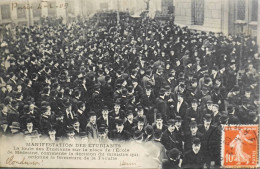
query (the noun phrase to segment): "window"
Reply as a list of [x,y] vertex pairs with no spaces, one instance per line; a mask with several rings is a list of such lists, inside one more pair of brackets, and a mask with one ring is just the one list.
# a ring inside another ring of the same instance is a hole
[[25,5],[21,4],[18,4],[17,7],[17,17],[18,19],[25,18],[26,18],[26,10],[30,10],[29,9],[25,9],[26,3]]
[[48,2],[48,15],[51,16],[56,16],[56,2]]
[[39,4],[38,3],[34,3],[33,5],[32,3],[33,9],[33,17],[41,17],[41,9],[37,7],[39,7]]
[[251,21],[257,21],[258,19],[258,0],[252,0],[252,4],[251,17]]
[[194,24],[197,25],[203,25],[204,21],[204,0],[195,0],[194,3]]
[[1,5],[1,11],[2,19],[11,19],[10,6],[11,5]]
[[237,0],[237,6],[236,4],[237,9],[236,12],[237,20],[245,20],[245,0]]

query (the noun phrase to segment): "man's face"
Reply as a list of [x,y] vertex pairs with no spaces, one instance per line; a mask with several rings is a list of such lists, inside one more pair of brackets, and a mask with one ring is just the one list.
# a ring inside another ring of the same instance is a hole
[[212,110],[212,106],[213,108],[212,103],[207,103],[207,108],[210,110]]
[[191,83],[191,84],[193,88],[196,88],[198,85],[196,81],[194,82]]
[[212,106],[212,111],[214,112],[218,112],[218,107],[216,106]]
[[5,86],[7,87],[8,92],[11,92],[12,90],[12,86],[10,85]]
[[74,131],[67,134],[69,139],[73,139],[75,134],[74,132]]
[[17,86],[17,91],[20,92],[22,91],[22,86],[20,85]]
[[51,138],[55,138],[56,132],[55,130],[51,130],[53,131],[49,131],[48,133]]
[[1,90],[4,94],[5,93],[7,89],[4,87],[2,87]]
[[196,134],[197,130],[198,130],[197,126],[192,126],[190,129],[192,134]]
[[116,112],[120,110],[120,105],[116,104],[114,107],[114,108]]
[[104,110],[102,111],[103,117],[107,118],[108,116],[108,112],[109,114],[108,110]]
[[27,123],[26,127],[27,125],[27,130],[30,132],[32,132],[33,128],[33,123]]
[[137,114],[139,115],[137,116],[143,116],[144,112],[143,109],[139,109],[141,110],[138,110]]
[[149,95],[151,94],[151,90],[150,89],[146,89],[146,95],[150,96]]
[[161,119],[156,119],[156,123],[158,124],[162,124],[163,122],[164,121],[160,118]]
[[138,121],[138,124],[137,124],[139,128],[143,128],[144,124],[144,122],[140,121]]
[[181,121],[176,121],[175,126],[176,124],[176,127],[180,128],[182,123]]
[[250,98],[251,94],[251,92],[250,91],[246,91],[245,93],[245,97]]
[[73,128],[78,131],[79,129],[80,124],[81,123],[77,122],[73,124]]
[[133,119],[133,114],[129,114],[127,117],[128,120],[132,121]]
[[175,129],[175,125],[171,124],[168,126],[168,128],[169,132],[173,132]]
[[194,153],[197,154],[200,150],[201,144],[196,145],[194,144],[193,143],[192,148]]
[[90,118],[90,122],[93,124],[96,124],[96,116],[91,116]]
[[198,105],[198,103],[194,102],[192,103],[192,107],[195,111],[197,109]]

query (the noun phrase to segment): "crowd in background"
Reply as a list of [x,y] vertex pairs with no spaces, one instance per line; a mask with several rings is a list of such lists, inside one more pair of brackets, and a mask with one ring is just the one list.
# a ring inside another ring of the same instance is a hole
[[27,140],[40,137],[50,141],[61,140],[85,140],[89,142],[123,141],[134,140],[141,143],[153,143],[161,147],[160,158],[163,168],[191,168],[195,167],[199,168],[220,165],[221,124],[258,124],[259,101],[259,56],[255,39],[248,36],[225,36],[221,33],[191,31],[186,27],[179,27],[169,21],[164,23],[146,18],[136,18],[126,17],[117,22],[116,18],[94,18],[86,21],[82,20],[66,25],[47,22],[41,26],[15,27],[15,34],[6,33],[0,47],[2,64],[11,63],[7,66],[1,66],[0,77],[0,120],[1,126],[0,135],[7,136],[19,135],[24,136]]

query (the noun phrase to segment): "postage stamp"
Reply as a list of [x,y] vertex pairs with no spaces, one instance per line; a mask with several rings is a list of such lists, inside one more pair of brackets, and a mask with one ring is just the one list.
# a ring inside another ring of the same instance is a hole
[[258,163],[258,140],[259,136],[258,129],[258,125],[225,125],[223,126],[222,135],[222,143],[221,148],[222,166],[225,168],[246,168],[257,167]]

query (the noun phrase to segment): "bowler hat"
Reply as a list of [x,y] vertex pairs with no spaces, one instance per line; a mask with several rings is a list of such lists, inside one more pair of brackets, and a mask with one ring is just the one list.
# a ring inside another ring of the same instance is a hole
[[96,113],[94,111],[90,111],[89,114],[90,118],[92,116],[96,116]]
[[212,118],[210,114],[205,114],[203,119],[208,122],[210,122]]
[[195,137],[194,139],[193,137],[192,144],[198,145],[202,143],[201,142],[199,138]]
[[180,154],[181,156],[181,150],[180,152],[177,148],[173,148],[173,149],[167,151],[166,153],[168,157],[174,160],[176,160],[179,156]]
[[197,122],[195,121],[191,121],[189,125],[191,127],[197,127]]
[[121,119],[117,119],[116,118],[115,123],[119,126],[123,125],[123,120]]
[[168,121],[168,125],[175,125],[175,120],[173,119],[169,119]]

